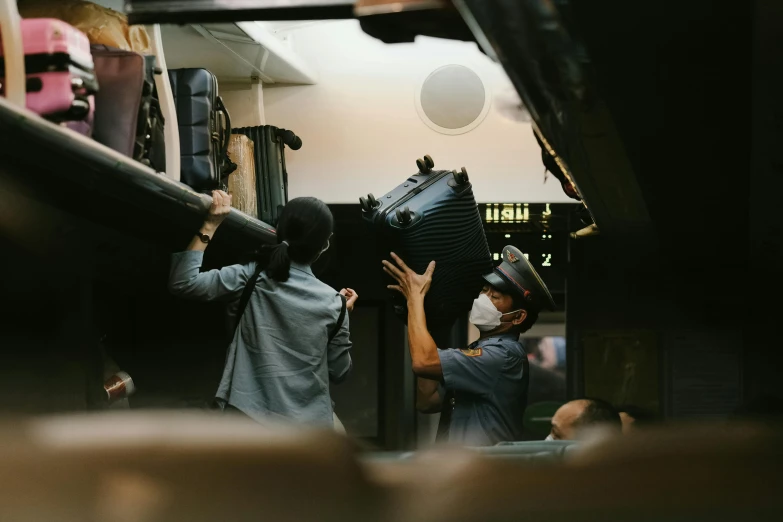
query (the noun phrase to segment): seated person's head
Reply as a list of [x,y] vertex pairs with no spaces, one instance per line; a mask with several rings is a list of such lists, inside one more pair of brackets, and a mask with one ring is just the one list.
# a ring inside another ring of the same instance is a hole
[[583,431],[587,428],[607,427],[614,431],[620,432],[622,428],[620,416],[612,405],[599,399],[579,399],[567,403],[560,407],[552,418],[552,428],[548,440],[578,440]]
[[547,288],[525,256],[513,246],[505,246],[503,253],[503,262],[491,273],[484,276],[485,284],[471,311],[470,320],[483,334],[508,332],[521,333],[528,330],[538,320],[539,310],[544,308],[555,309],[555,304]]
[[656,418],[655,414],[646,409],[631,405],[618,406],[617,410],[620,416],[622,423],[623,433],[629,433],[631,430],[646,426],[655,422]]

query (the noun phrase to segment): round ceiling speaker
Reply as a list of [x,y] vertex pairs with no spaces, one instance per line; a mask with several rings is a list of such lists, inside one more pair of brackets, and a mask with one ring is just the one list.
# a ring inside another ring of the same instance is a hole
[[440,133],[454,135],[466,133],[475,128],[483,121],[489,111],[491,99],[481,78],[470,68],[460,65],[448,65],[436,69],[425,79],[417,93],[416,103],[418,112],[425,124]]

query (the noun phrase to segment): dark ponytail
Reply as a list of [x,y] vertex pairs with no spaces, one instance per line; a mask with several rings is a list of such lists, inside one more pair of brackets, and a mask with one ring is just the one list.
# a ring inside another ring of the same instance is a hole
[[291,259],[288,252],[289,246],[287,242],[284,241],[276,245],[266,245],[262,247],[260,255],[262,266],[266,266],[266,273],[272,279],[279,282],[284,282],[288,280],[289,276]]
[[291,261],[303,264],[310,264],[316,259],[328,242],[333,230],[333,217],[327,205],[317,198],[294,198],[284,207],[278,223],[277,236],[279,243],[275,245],[265,245],[260,249],[258,261],[264,267],[268,277],[278,282],[284,282],[289,280]]

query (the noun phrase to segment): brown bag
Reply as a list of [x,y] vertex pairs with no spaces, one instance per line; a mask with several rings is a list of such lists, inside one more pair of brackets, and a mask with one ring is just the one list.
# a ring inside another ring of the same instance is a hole
[[254,152],[254,143],[246,135],[232,134],[229,141],[228,156],[239,168],[228,177],[228,191],[232,198],[232,206],[238,210],[253,217],[258,217],[256,176]]
[[23,18],[55,18],[63,21],[73,26],[86,34],[91,44],[104,45],[128,51],[132,51],[142,54],[152,54],[151,44],[149,35],[143,26],[129,26],[127,17],[121,13],[84,0],[19,0],[18,6],[20,14]]
[[96,111],[93,138],[97,141],[160,172],[166,172],[165,155],[164,120],[159,104],[155,82],[155,57],[94,44],[91,48],[98,82],[102,86],[95,98]]

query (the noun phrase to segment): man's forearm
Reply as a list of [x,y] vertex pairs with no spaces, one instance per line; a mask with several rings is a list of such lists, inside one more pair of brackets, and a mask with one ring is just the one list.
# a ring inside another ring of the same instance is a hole
[[[209,244],[205,243],[198,237],[194,234],[192,239],[187,248],[188,251],[205,251],[208,245]],[[209,236],[211,241],[218,227],[208,222],[205,222],[201,227],[199,231],[201,234],[205,234]]]
[[409,346],[414,374],[426,378],[440,380],[442,376],[442,371],[436,343],[427,329],[423,298],[416,297],[408,302],[408,328]]

